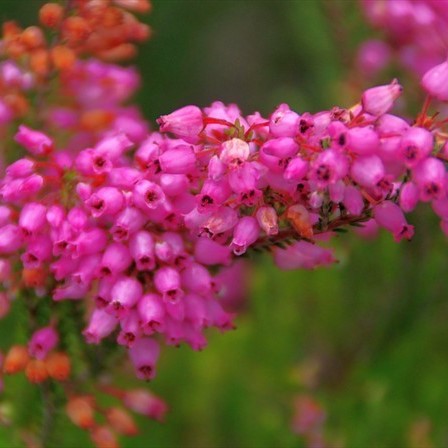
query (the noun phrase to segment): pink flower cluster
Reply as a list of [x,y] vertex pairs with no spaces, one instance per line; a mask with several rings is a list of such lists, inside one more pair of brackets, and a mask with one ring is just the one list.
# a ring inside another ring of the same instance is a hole
[[13,265],[20,261],[22,280],[40,295],[50,292],[53,300],[83,300],[91,311],[84,335],[88,343],[98,343],[116,330],[117,343],[127,348],[138,378],[153,379],[161,340],[170,346],[186,342],[197,351],[207,344],[203,332],[207,327],[232,328],[232,316],[223,309],[219,294],[225,287],[215,268],[232,265],[234,258],[253,250],[272,249],[276,263],[283,269],[311,268],[335,262],[331,251],[315,243],[330,238],[345,226],[380,226],[392,233],[396,241],[411,238],[414,231],[403,216],[420,202],[430,202],[442,219],[442,228],[448,233],[447,173],[443,161],[447,155],[436,129],[411,124],[389,112],[402,89],[397,81],[365,91],[359,104],[350,109],[335,108],[314,114],[298,114],[282,103],[267,119],[256,113],[245,118],[235,105],[226,106],[218,101],[203,110],[195,106],[185,107],[158,119],[161,133],[152,133],[143,140],[113,128],[93,145],[78,152],[59,149],[51,136],[22,125],[14,138],[29,154],[8,166],[0,188],[3,204],[0,208],[0,277],[13,282]]
[[371,78],[391,61],[392,56],[406,68],[420,77],[430,68],[442,62],[447,57],[448,27],[448,2],[438,0],[387,0],[361,0],[361,4],[368,21],[376,28],[382,31],[385,36],[385,40],[368,40],[361,46],[358,56],[358,66],[364,76]]

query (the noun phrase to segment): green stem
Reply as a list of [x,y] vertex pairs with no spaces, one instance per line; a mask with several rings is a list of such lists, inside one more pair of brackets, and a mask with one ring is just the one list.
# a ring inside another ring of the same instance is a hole
[[53,437],[56,424],[56,398],[52,386],[49,382],[45,382],[40,385],[41,394],[42,398],[42,407],[43,411],[42,420],[40,440],[43,448],[50,448]]

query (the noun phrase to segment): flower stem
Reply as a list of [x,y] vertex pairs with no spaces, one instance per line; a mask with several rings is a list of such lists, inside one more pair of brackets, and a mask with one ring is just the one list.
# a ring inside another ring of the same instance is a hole
[[55,429],[56,425],[56,398],[52,386],[49,382],[45,382],[40,385],[41,394],[42,398],[42,408],[43,412],[42,417],[42,421],[40,439],[42,447],[50,447],[52,443]]

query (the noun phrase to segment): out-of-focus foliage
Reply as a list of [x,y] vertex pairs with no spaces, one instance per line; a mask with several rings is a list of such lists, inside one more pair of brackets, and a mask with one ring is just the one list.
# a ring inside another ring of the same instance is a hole
[[[167,399],[172,408],[164,425],[140,419],[141,435],[123,441],[123,447],[300,447],[302,442],[290,429],[294,396],[300,393],[312,394],[326,410],[325,437],[331,447],[439,447],[448,444],[448,342],[448,288],[446,280],[446,240],[424,211],[410,218],[418,222],[415,240],[396,245],[388,235],[369,242],[347,234],[340,237],[339,266],[314,272],[279,272],[266,257],[260,257],[255,266],[248,312],[239,317],[237,331],[211,337],[208,349],[198,354],[185,347],[165,351],[152,389]],[[216,99],[240,104],[248,114],[253,110],[268,111],[281,102],[288,102],[297,110],[316,110],[337,104],[350,105],[352,88],[343,82],[350,68],[346,63],[355,48],[362,21],[355,2],[271,1],[154,0],[150,22],[155,35],[141,50],[138,62],[144,82],[138,101],[150,119],[191,102],[205,105]],[[40,412],[38,391],[17,377],[6,380],[8,397],[14,396],[19,410],[15,418],[26,420],[27,413]],[[31,23],[40,2],[33,0],[1,1],[0,18]],[[63,416],[57,430],[64,440],[57,448],[87,446],[86,435],[72,426]],[[19,308],[0,324],[0,347],[8,346],[13,320],[21,317]],[[0,448],[21,447],[17,434],[0,424]],[[9,410],[0,404],[0,413],[7,421]]]

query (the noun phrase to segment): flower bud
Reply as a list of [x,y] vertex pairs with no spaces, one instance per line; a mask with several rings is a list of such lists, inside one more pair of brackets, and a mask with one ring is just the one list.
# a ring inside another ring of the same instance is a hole
[[63,381],[67,380],[70,375],[71,367],[70,359],[65,353],[59,352],[54,352],[49,354],[45,360],[46,369],[50,377],[58,381]]
[[96,448],[120,448],[116,437],[113,431],[110,427],[106,426],[97,426],[91,430],[90,435],[93,442]]
[[106,413],[106,418],[109,424],[120,434],[131,436],[138,434],[138,429],[131,415],[123,409],[118,407],[114,407],[108,409]]
[[156,373],[155,369],[155,365],[159,356],[160,349],[158,344],[154,339],[146,338],[141,338],[135,342],[135,343],[128,351],[131,361],[135,368],[137,377],[146,380],[150,380],[154,378]]
[[238,223],[234,228],[233,239],[231,243],[231,247],[235,255],[239,256],[245,253],[248,247],[254,243],[258,238],[260,231],[260,227],[259,227],[256,219],[249,216],[247,216],[240,219]]
[[44,381],[48,378],[48,374],[45,362],[39,359],[33,359],[28,362],[26,367],[25,372],[27,379],[32,383],[40,383]]
[[19,131],[15,134],[14,140],[21,145],[26,149],[32,154],[37,156],[41,156],[50,153],[53,149],[53,141],[47,136],[44,133],[30,129],[24,125],[19,125]]
[[175,269],[171,267],[165,267],[158,269],[155,273],[154,278],[154,282],[156,289],[163,295],[163,300],[171,302],[177,302],[183,297],[184,293],[180,286],[180,277],[179,272]]
[[196,164],[196,157],[191,146],[185,145],[179,145],[171,149],[167,150],[160,155],[159,160],[161,169],[164,173],[173,174],[190,174],[195,170]]
[[421,84],[428,94],[440,101],[448,101],[448,59],[446,61],[432,68],[425,73],[421,80]]
[[202,111],[196,106],[186,106],[171,113],[171,114],[162,116],[156,120],[160,127],[161,132],[171,132],[177,137],[182,139],[188,143],[195,144],[199,142],[199,134],[203,127],[203,120]]
[[66,411],[67,415],[72,422],[77,426],[83,429],[88,429],[93,427],[95,423],[94,418],[94,405],[93,398],[86,396],[77,396],[69,399],[69,400],[66,406]]
[[419,200],[419,191],[417,186],[412,182],[406,182],[401,186],[400,191],[399,203],[402,210],[407,213],[412,211],[416,206]]
[[390,84],[371,88],[365,91],[362,96],[362,106],[364,111],[375,116],[379,116],[388,112],[393,106],[395,101],[401,94],[403,89],[395,78]]
[[27,365],[29,361],[29,356],[27,348],[24,346],[20,346],[16,345],[16,346],[11,347],[6,355],[3,366],[3,371],[8,374],[14,374],[24,370]]
[[168,410],[168,407],[165,401],[145,389],[133,389],[135,390],[126,391],[123,397],[123,404],[131,410],[137,413],[159,421],[163,421]]
[[59,338],[57,333],[54,328],[49,326],[40,329],[35,332],[32,336],[28,344],[28,348],[30,356],[40,360],[44,359],[50,351],[54,349],[59,342]]

